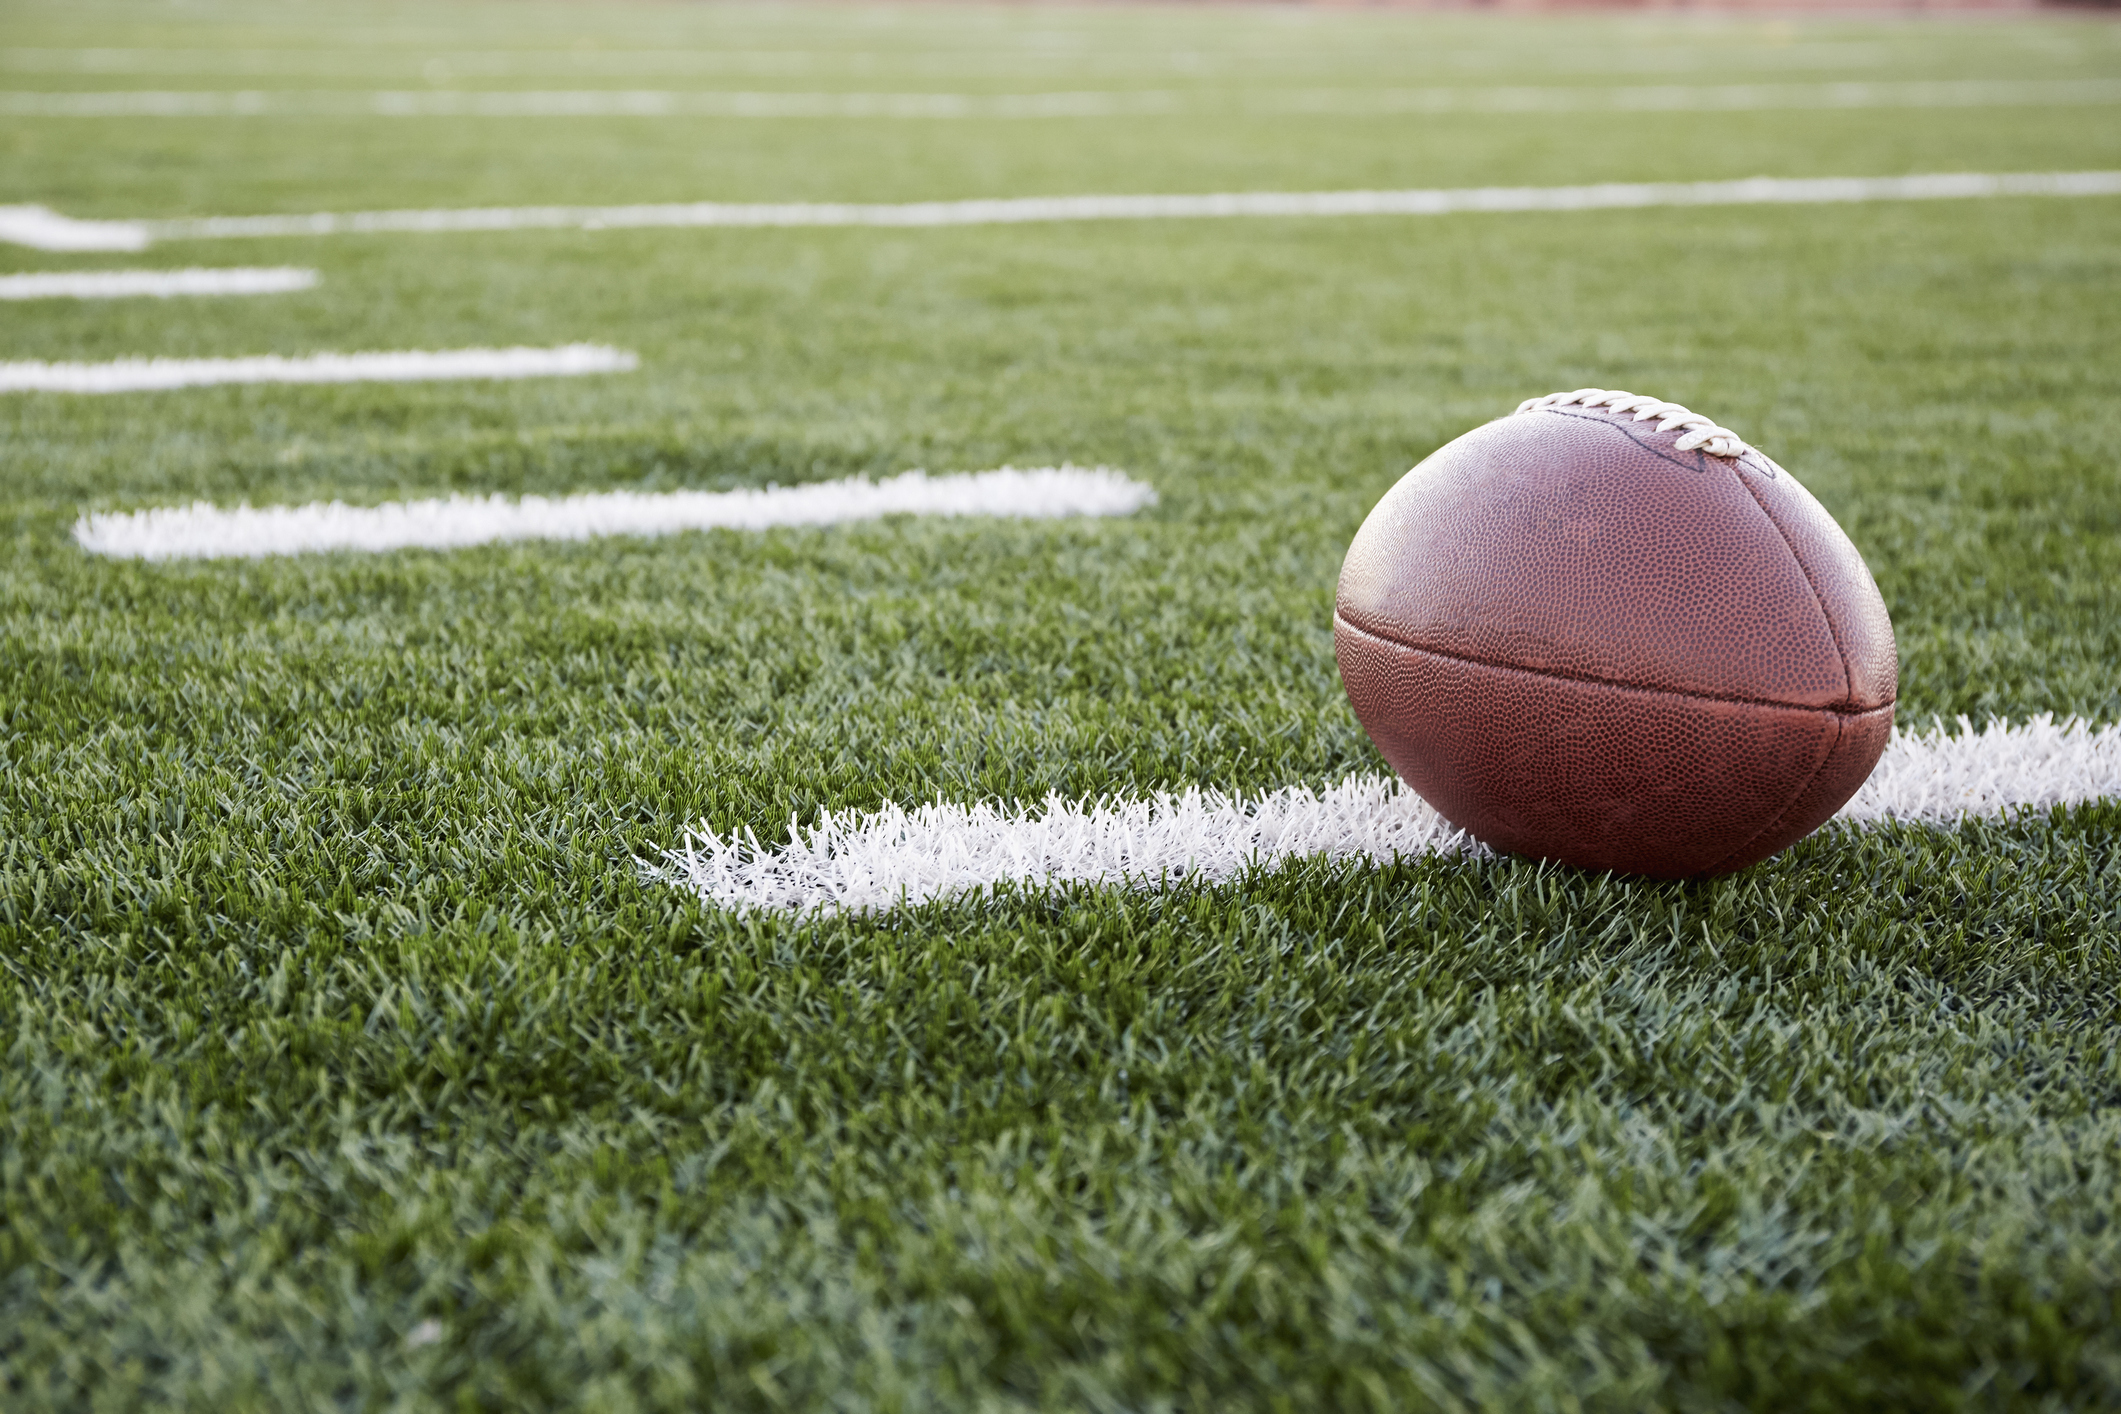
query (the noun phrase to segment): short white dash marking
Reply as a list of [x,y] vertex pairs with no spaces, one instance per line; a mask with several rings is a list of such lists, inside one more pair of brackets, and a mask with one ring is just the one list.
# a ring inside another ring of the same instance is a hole
[[574,376],[633,370],[639,363],[634,353],[598,345],[575,344],[556,347],[348,353],[189,359],[126,359],[97,363],[0,362],[0,391],[36,391],[99,394],[225,384],[394,382]]
[[290,267],[206,268],[26,273],[0,276],[0,300],[75,299],[247,295],[289,292],[313,288],[317,280],[316,270]]
[[40,205],[0,205],[0,242],[53,251],[136,251],[146,248],[152,238],[143,225],[128,221],[80,220],[64,216]]
[[251,558],[337,550],[448,549],[502,541],[576,540],[615,535],[654,536],[705,528],[747,530],[867,521],[897,514],[1034,518],[1126,515],[1155,502],[1154,489],[1111,468],[1066,466],[934,476],[916,470],[875,482],[860,478],[794,486],[721,492],[601,493],[552,498],[457,497],[354,507],[337,502],[278,507],[224,509],[207,504],[83,516],[73,529],[76,540],[92,554],[141,559]]
[[[683,844],[641,864],[645,876],[689,889],[711,904],[740,910],[878,909],[1021,883],[1036,886],[1075,882],[1151,885],[1170,876],[1228,879],[1251,867],[1306,857],[1373,860],[1480,849],[1395,778],[1352,777],[1328,788],[1291,787],[1251,798],[1205,790],[1079,803],[1053,797],[1039,803],[887,805],[875,812],[828,812],[811,826],[792,825],[790,843],[769,848],[747,832],[724,837],[703,825],[686,834]],[[1895,735],[1873,775],[1835,819],[1852,827],[1897,820],[1933,823],[2121,796],[2121,726],[2094,727],[2041,714],[2016,728],[2003,722]]]

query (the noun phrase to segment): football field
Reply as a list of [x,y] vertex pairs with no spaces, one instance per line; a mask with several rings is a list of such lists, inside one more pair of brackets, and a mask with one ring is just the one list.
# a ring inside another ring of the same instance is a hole
[[[2080,14],[1966,22],[1188,7],[0,3],[0,1407],[12,1410],[2054,1410],[2121,1406],[2121,645],[2121,23]],[[1862,808],[1760,866],[1702,883],[1587,874],[1470,848],[1394,788],[1340,687],[1331,624],[1340,559],[1376,499],[1435,447],[1535,396],[1619,388],[1688,404],[1768,452],[1832,511],[1871,565],[1898,636],[1900,742]]]

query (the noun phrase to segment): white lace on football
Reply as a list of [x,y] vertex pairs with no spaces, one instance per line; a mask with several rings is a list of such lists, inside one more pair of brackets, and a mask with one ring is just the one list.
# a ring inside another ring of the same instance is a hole
[[1734,433],[1681,405],[1625,392],[1590,388],[1525,400],[1515,411],[1519,412],[1576,405],[1608,409],[1617,413],[1632,413],[1636,422],[1658,419],[1657,431],[1662,432],[1684,428],[1684,435],[1674,443],[1675,451],[1701,450],[1716,457],[1735,458],[1752,449]]

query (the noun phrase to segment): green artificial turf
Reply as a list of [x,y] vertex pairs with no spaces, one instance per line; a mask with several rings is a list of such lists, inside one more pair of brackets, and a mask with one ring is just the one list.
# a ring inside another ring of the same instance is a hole
[[[13,1409],[2063,1409],[2121,1403],[2121,804],[1934,829],[1828,832],[1729,880],[1670,886],[1493,859],[1290,866],[1215,888],[1029,890],[857,919],[727,915],[640,877],[635,864],[700,820],[774,840],[826,807],[1316,783],[1383,769],[1340,695],[1327,624],[1338,557],[1373,500],[1427,450],[1532,394],[1596,384],[1682,400],[1762,444],[1840,516],[1878,575],[1900,636],[1903,718],[2121,714],[2121,200],[2104,198],[1387,219],[1117,223],[944,230],[609,231],[171,243],[131,256],[0,250],[4,271],[298,263],[321,271],[315,291],[258,298],[0,306],[0,359],[609,342],[641,353],[636,374],[523,383],[205,389],[99,398],[0,394],[0,1403]],[[113,218],[511,202],[932,197],[2121,168],[2113,106],[1819,112],[952,121],[5,119],[0,198]],[[424,87],[441,61],[467,86],[923,91],[2112,78],[2121,27],[2083,20],[1896,25],[1187,10],[8,6],[0,84],[12,89]],[[938,522],[194,565],[94,561],[67,537],[83,510],[436,493],[732,486],[1066,460],[1123,467],[1161,495],[1135,518],[1049,524]]]

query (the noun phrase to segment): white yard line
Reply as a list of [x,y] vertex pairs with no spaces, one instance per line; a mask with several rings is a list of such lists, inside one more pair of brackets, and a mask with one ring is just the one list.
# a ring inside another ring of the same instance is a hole
[[1906,109],[2109,105],[2121,103],[2121,79],[2059,80],[1857,81],[1818,83],[1748,83],[1713,85],[1535,86],[1525,85],[1479,88],[1327,89],[1266,95],[1254,111],[1341,113],[1537,113]]
[[2121,79],[2047,79],[1639,85],[1521,85],[1470,87],[1116,89],[1009,93],[726,91],[613,89],[533,90],[339,90],[319,89],[27,92],[0,92],[0,117],[581,117],[872,118],[927,119],[1091,118],[1187,113],[1338,114],[1540,113],[1901,109],[2109,105],[2121,103]]
[[1035,518],[1126,515],[1155,502],[1153,489],[1110,468],[1065,466],[934,476],[916,470],[879,481],[860,479],[726,492],[604,493],[552,498],[459,497],[355,507],[336,502],[280,507],[222,509],[208,504],[83,516],[73,529],[76,540],[91,553],[138,559],[247,558],[338,550],[379,551],[403,548],[454,548],[502,541],[575,540],[614,535],[652,536],[715,528],[746,530],[868,521],[895,514]]
[[[470,49],[355,42],[323,48],[0,48],[0,70],[36,74],[255,75],[276,79],[418,72],[435,83],[451,77],[745,73],[877,72],[907,62],[905,51],[836,48]],[[1719,72],[1736,62],[1766,71],[1870,69],[1911,60],[1906,44],[1843,39],[1762,47],[1756,42],[1598,46],[1560,39],[1553,47],[1422,49],[1417,62],[1434,73],[1498,70],[1516,74],[1559,67],[1573,73]],[[949,53],[972,74],[1033,65],[1039,71],[1068,70],[1199,73],[1203,59],[1213,71],[1259,72],[1258,63],[1287,53],[1287,36],[1275,34],[1216,53],[1175,55],[1147,45],[1121,54],[1070,45],[1064,53],[1042,44],[951,44]],[[1372,42],[1357,38],[1351,45],[1304,46],[1309,60],[1379,59]],[[936,55],[912,56],[923,73]]]
[[[718,907],[796,911],[824,908],[875,909],[988,889],[1005,883],[1124,882],[1139,886],[1182,875],[1223,881],[1250,867],[1306,857],[1375,859],[1480,849],[1405,786],[1389,777],[1354,777],[1320,791],[1298,786],[1247,798],[1198,789],[1140,799],[1074,803],[1055,797],[1034,804],[886,806],[878,811],[826,813],[815,825],[794,827],[790,844],[767,848],[748,835],[723,838],[702,825],[656,861],[640,861],[645,876],[689,889]],[[1894,819],[1930,823],[2121,796],[2121,725],[2095,728],[2042,715],[2015,728],[1999,722],[1977,730],[1962,718],[1956,732],[1897,733],[1872,777],[1835,819],[1858,827]]]
[[423,233],[546,229],[830,227],[911,228],[1084,221],[1280,217],[1431,216],[1458,213],[1564,212],[1624,208],[1852,203],[2014,197],[2095,197],[2121,194],[2121,171],[2000,174],[1963,173],[1892,177],[1759,178],[1697,183],[1613,183],[1579,186],[1004,198],[891,204],[815,203],[705,203],[586,207],[505,207],[189,218],[124,222],[74,221],[40,207],[0,208],[0,239],[55,249],[139,249],[153,241],[371,233]]
[[581,375],[627,371],[639,366],[636,354],[599,345],[574,344],[556,347],[385,352],[327,353],[290,357],[274,355],[228,358],[172,359],[125,359],[97,363],[32,361],[0,362],[0,390],[98,394],[241,383],[331,383],[509,379]]
[[257,268],[195,268],[171,270],[136,270],[49,272],[0,275],[0,300],[74,299],[246,295],[299,291],[314,287],[318,278],[316,270],[287,267]]

